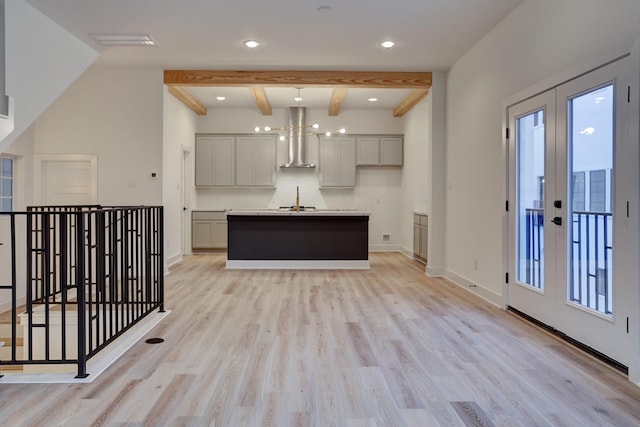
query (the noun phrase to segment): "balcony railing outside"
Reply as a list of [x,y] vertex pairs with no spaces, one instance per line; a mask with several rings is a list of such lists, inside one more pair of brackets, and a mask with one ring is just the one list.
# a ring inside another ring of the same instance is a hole
[[[568,269],[568,285],[567,296],[568,300],[606,315],[612,315],[612,252],[613,218],[611,213],[597,212],[573,211],[571,217],[571,239],[569,248]],[[544,255],[544,215],[542,209],[526,209],[525,217],[525,237],[524,270],[519,280],[539,289],[543,289]]]
[[[93,356],[154,310],[164,311],[163,207],[128,207],[66,206],[62,207],[32,207],[26,212],[1,213],[10,219],[2,225],[3,242],[10,234],[11,284],[0,283],[0,302],[11,300],[12,336],[10,360],[0,360],[0,365],[32,365],[77,364],[78,377],[87,377],[86,362]],[[24,329],[24,351],[21,357],[16,353],[18,317]],[[26,297],[24,313],[18,313],[18,299]]]

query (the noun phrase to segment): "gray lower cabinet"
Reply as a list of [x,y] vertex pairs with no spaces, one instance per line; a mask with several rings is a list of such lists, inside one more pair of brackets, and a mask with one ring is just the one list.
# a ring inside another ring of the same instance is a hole
[[225,211],[192,211],[192,249],[223,249],[227,247],[227,220]]
[[320,187],[324,188],[339,187],[355,187],[355,177],[356,173],[355,164],[355,138],[351,137],[332,136],[330,137],[320,137],[319,142],[319,175]]
[[390,166],[401,167],[403,164],[403,137],[400,135],[358,135],[356,138],[356,166]]
[[199,187],[213,186],[274,187],[276,182],[276,175],[277,135],[252,135],[232,134],[228,135],[198,134],[196,138],[195,171],[195,185]]
[[427,262],[428,234],[428,216],[423,214],[414,214],[414,235],[413,248],[414,258],[425,263]]

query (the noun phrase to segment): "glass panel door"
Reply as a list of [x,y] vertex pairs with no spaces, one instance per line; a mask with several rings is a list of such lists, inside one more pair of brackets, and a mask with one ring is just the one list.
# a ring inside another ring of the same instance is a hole
[[622,174],[618,165],[623,164],[626,132],[629,110],[624,58],[508,108],[509,128],[515,130],[509,142],[509,198],[516,205],[509,212],[510,271],[514,272],[514,278],[507,284],[507,305],[520,311],[623,364],[628,364],[630,343],[627,325],[631,292],[615,277],[623,268],[618,259],[625,258],[615,251],[618,244],[638,238],[628,234],[614,219],[621,208],[615,197],[633,191],[633,187],[616,178]]
[[569,127],[568,136],[570,163],[570,175],[573,179],[570,187],[571,213],[569,271],[568,301],[572,302],[607,316],[612,316],[613,267],[613,228],[612,195],[614,123],[614,84],[609,84],[570,99],[567,106]]
[[514,249],[510,254],[510,270],[515,272],[514,279],[508,289],[509,306],[538,319],[543,319],[551,325],[554,313],[548,301],[553,299],[555,290],[553,286],[549,287],[548,283],[554,279],[553,273],[555,246],[555,229],[548,225],[547,218],[553,218],[550,202],[554,198],[555,126],[555,91],[549,91],[520,103],[509,108],[509,128],[514,130],[509,146],[510,182],[509,199],[515,202],[509,217],[511,244]]

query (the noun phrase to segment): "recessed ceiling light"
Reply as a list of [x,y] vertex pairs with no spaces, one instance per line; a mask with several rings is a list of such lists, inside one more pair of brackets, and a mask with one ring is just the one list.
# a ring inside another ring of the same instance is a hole
[[217,95],[216,100],[221,101],[227,100],[226,99],[226,97],[224,96],[218,96]]
[[300,102],[304,99],[302,97],[298,96],[297,96],[293,98],[295,100],[293,101]]
[[159,45],[152,36],[148,34],[133,34],[111,33],[89,33],[89,35],[105,46],[132,46],[151,47]]
[[256,40],[247,40],[243,42],[244,45],[249,48],[256,48],[260,46],[261,44],[261,42]]
[[380,45],[384,48],[391,48],[395,46],[395,42],[394,42],[390,40],[387,40],[380,43]]
[[377,102],[378,100],[378,98],[374,97],[368,98],[368,101],[371,102]]

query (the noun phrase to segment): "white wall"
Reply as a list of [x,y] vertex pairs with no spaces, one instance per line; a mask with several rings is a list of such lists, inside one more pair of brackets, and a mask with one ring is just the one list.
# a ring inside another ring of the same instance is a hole
[[[357,168],[355,189],[319,189],[318,169],[278,169],[276,189],[197,189],[197,209],[272,208],[295,205],[296,185],[300,187],[300,204],[320,208],[358,209],[370,212],[370,246],[374,249],[398,249],[410,247],[402,222],[398,220],[398,212],[402,204],[404,187],[407,183],[405,177],[408,169],[406,164],[404,168]],[[393,118],[391,111],[377,110],[345,110],[337,117],[328,117],[326,110],[308,109],[307,114],[307,123],[319,122],[322,128],[334,129],[345,127],[350,134],[403,134],[405,130],[403,118]],[[213,110],[206,116],[198,117],[197,131],[201,133],[252,133],[255,126],[268,125],[278,127],[287,125],[288,110],[274,110],[273,116],[262,116],[257,109],[235,109]],[[307,137],[307,162],[318,164],[318,141],[316,137]],[[278,163],[286,163],[286,142],[278,141]],[[383,234],[390,234],[390,242],[383,242]]]
[[6,93],[13,98],[14,118],[14,131],[0,142],[0,151],[13,142],[98,56],[97,52],[73,36],[23,0],[5,0],[6,40]]
[[637,0],[622,0],[611,2],[596,0],[526,0],[461,58],[455,64],[448,73],[447,96],[447,182],[442,184],[447,188],[446,259],[448,276],[459,281],[478,285],[477,292],[501,305],[505,270],[503,264],[503,221],[505,194],[505,158],[502,151],[502,125],[505,112],[502,103],[506,98],[539,82],[614,45],[629,44],[640,27],[640,8]]
[[[163,171],[163,198],[165,226],[165,251],[166,259],[171,263],[180,259],[183,254],[182,249],[182,217],[183,213],[181,192],[182,184],[182,149],[190,150],[190,182],[185,184],[191,196],[191,200],[196,201],[195,192],[193,188],[193,165],[195,153],[194,144],[194,136],[196,132],[195,121],[195,114],[172,95],[164,87],[164,138]],[[190,237],[190,223],[184,233]],[[190,251],[188,245],[185,252],[187,255]]]
[[[98,154],[98,203],[105,205],[158,205],[162,203],[163,112],[162,70],[90,68],[42,114],[35,124],[35,140],[34,149],[36,154]],[[150,179],[150,172],[156,172],[159,177],[154,180]]]
[[405,115],[404,164],[402,179],[402,194],[403,194],[401,211],[402,235],[403,246],[413,253],[413,212],[430,214],[430,167],[429,146],[431,142],[431,135],[430,131],[431,119],[432,96],[430,93],[424,100]]
[[429,233],[427,273],[432,276],[444,276],[446,268],[445,248],[446,242],[445,234],[446,226],[446,201],[447,145],[446,132],[447,114],[446,110],[447,102],[447,75],[443,72],[433,72],[433,85],[431,91],[431,123],[428,130],[430,134],[429,155],[430,162],[429,173]]

